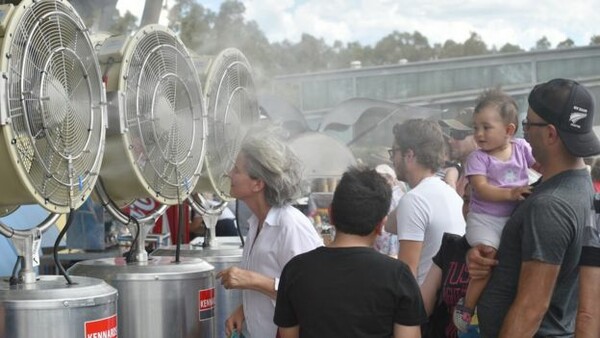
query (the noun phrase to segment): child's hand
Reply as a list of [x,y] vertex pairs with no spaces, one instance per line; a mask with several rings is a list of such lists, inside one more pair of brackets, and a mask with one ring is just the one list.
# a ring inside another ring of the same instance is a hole
[[519,187],[513,188],[511,190],[511,200],[520,201],[524,200],[530,193],[531,195],[531,187],[529,186],[521,186],[523,187]]

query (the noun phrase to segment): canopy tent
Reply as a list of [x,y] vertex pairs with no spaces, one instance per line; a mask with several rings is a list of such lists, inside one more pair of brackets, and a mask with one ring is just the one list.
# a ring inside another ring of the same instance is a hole
[[268,116],[270,120],[278,124],[281,124],[293,136],[310,130],[310,129],[302,113],[295,107],[285,100],[277,96],[266,94],[262,94],[258,96],[258,102],[263,114]]

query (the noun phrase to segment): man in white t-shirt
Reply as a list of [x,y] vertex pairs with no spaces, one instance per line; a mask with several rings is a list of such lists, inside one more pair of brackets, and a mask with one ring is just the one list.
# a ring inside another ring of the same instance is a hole
[[444,139],[440,126],[434,120],[412,119],[394,126],[393,131],[395,141],[390,153],[398,179],[408,182],[411,189],[401,198],[396,210],[397,230],[400,246],[398,258],[409,265],[419,284],[422,283],[432,263],[432,258],[439,249],[444,232],[463,235],[465,231],[465,223],[462,213],[462,199],[454,190],[434,174],[444,162]]

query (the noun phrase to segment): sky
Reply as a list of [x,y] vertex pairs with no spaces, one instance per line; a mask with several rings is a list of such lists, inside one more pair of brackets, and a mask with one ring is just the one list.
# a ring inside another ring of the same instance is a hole
[[[546,35],[553,48],[558,43],[570,37],[579,46],[588,45],[592,35],[600,35],[600,20],[595,12],[600,6],[600,0],[462,0],[242,0],[246,8],[246,20],[255,20],[270,42],[290,41],[296,43],[304,32],[325,40],[331,46],[336,39],[345,43],[358,41],[363,45],[372,45],[395,30],[410,33],[418,31],[427,38],[430,44],[443,43],[449,39],[463,43],[473,31],[478,33],[490,49],[494,45],[499,48],[508,43],[515,44],[527,50],[534,46],[539,39]],[[128,9],[136,16],[141,17],[144,0],[119,0],[117,7],[123,14]],[[195,0],[206,7],[218,13],[221,0]]]

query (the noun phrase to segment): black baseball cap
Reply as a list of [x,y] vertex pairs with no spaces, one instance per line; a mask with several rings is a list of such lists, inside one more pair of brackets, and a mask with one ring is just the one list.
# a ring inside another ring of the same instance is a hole
[[578,157],[587,157],[600,154],[600,142],[593,131],[594,105],[594,99],[588,90],[576,81],[565,79],[555,79],[536,85],[530,93],[528,99],[529,106],[535,113],[547,122],[555,126],[564,145],[571,154]]

